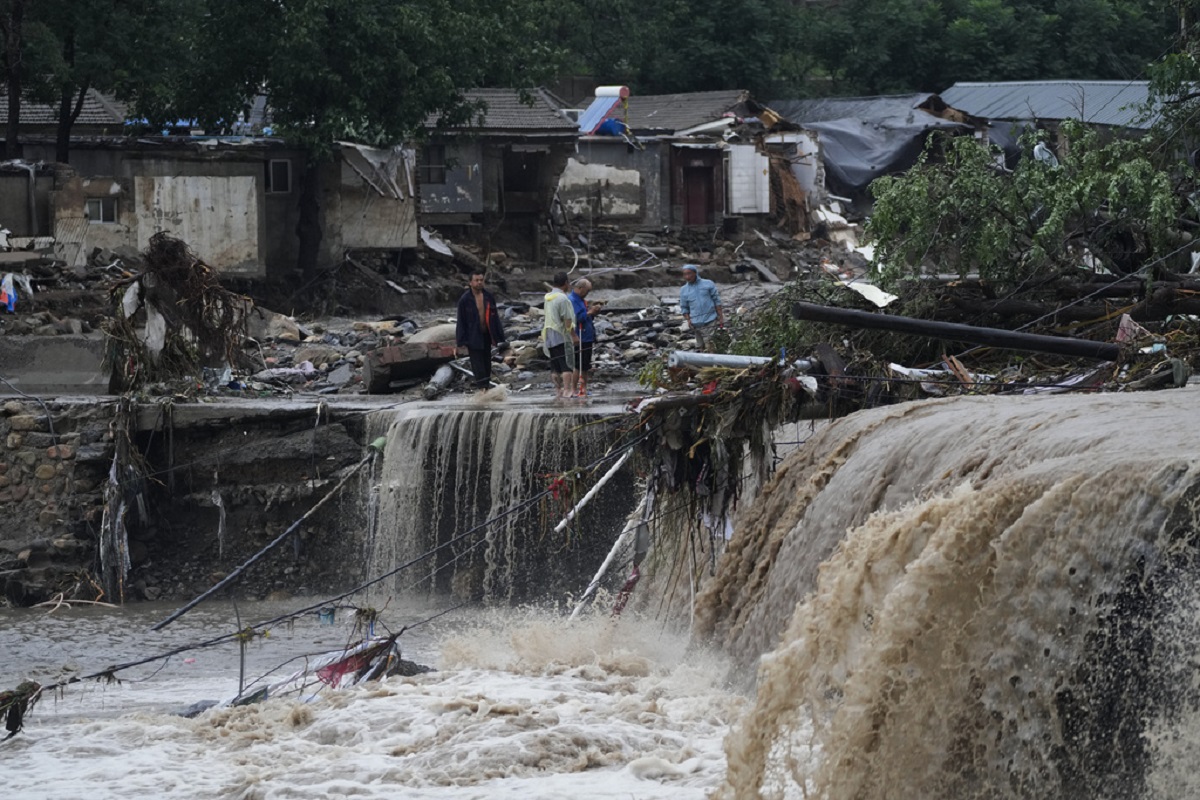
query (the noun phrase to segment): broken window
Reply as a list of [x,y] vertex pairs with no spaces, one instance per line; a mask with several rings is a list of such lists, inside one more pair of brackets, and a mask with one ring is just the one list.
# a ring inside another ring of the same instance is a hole
[[86,202],[85,213],[91,223],[115,223],[117,219],[117,205],[116,198],[106,197],[104,198],[88,198]]
[[419,182],[423,184],[446,184],[446,154],[444,145],[427,145],[422,148],[418,177]]
[[272,159],[267,162],[266,179],[266,189],[268,193],[291,193],[291,161],[286,159]]

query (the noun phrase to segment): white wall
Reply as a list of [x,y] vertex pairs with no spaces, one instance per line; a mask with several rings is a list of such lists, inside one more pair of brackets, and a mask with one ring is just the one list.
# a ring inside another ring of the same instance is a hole
[[258,192],[255,178],[248,176],[136,176],[134,180],[134,211],[136,218],[137,249],[144,251],[148,248],[151,235],[164,230],[187,243],[192,252],[205,263],[219,268],[222,274],[256,276],[260,275]]
[[770,200],[769,163],[767,156],[758,152],[754,145],[728,145],[728,175],[729,199],[728,206],[730,214],[765,214],[771,211]]
[[625,169],[606,164],[586,163],[570,158],[558,183],[559,198],[568,217],[587,217],[595,213],[597,219],[613,217],[622,218],[640,218],[642,214],[642,200],[641,175],[637,169]]

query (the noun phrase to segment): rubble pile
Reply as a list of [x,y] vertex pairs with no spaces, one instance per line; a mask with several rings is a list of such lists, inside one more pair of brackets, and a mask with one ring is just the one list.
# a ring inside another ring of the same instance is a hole
[[[573,279],[587,277],[595,286],[590,299],[606,303],[596,320],[597,340],[592,364],[596,387],[633,380],[648,362],[695,345],[676,308],[682,263],[700,264],[703,275],[721,285],[732,325],[788,281],[802,278],[828,283],[835,264],[834,279],[865,274],[867,261],[858,253],[823,237],[751,230],[727,237],[720,230],[676,231],[597,225],[584,232],[559,232],[539,263],[522,260],[514,252],[459,244],[426,231],[419,251],[407,255],[352,253],[341,267],[324,274],[315,286],[294,287],[289,295],[240,280],[216,283],[217,273],[188,252],[186,243],[166,237],[148,252],[95,250],[83,266],[70,266],[46,246],[12,273],[18,296],[13,313],[0,314],[0,334],[100,336],[103,329],[119,351],[109,359],[120,370],[117,385],[147,395],[185,399],[211,395],[257,396],[405,391],[423,393],[434,369],[399,380],[364,380],[371,351],[416,341],[453,346],[454,303],[464,289],[469,272],[483,267],[499,300],[511,347],[495,357],[494,379],[517,391],[549,384],[548,363],[539,346],[542,300],[553,272],[565,268]],[[449,359],[453,377],[432,394],[466,388],[467,359]],[[237,308],[239,293],[255,299],[244,317],[244,339],[227,315]],[[194,335],[172,335],[204,324],[223,336],[197,343]],[[270,311],[271,307],[305,308],[293,316]],[[314,309],[297,300],[325,297]],[[401,310],[381,314],[380,306]]]

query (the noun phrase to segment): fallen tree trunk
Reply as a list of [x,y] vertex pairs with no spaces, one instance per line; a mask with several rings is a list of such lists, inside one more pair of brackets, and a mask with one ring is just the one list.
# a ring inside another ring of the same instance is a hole
[[1009,349],[1039,352],[1101,360],[1117,360],[1121,351],[1117,344],[1025,333],[1000,329],[976,327],[954,323],[928,321],[911,318],[823,306],[797,301],[793,305],[793,315],[798,319],[816,322],[825,322],[863,328],[880,329],[942,339]]

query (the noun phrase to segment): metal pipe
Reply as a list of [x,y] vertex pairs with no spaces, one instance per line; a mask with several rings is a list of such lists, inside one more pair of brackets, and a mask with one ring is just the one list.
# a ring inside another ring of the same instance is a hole
[[[723,367],[741,369],[773,363],[778,359],[771,357],[761,357],[726,354],[703,353],[688,351],[675,351],[668,358],[668,367]],[[791,363],[797,370],[806,372],[812,368],[812,361],[808,359],[799,359]]]
[[888,330],[946,340],[1010,349],[1040,352],[1110,361],[1120,358],[1120,345],[1105,342],[1023,333],[1002,329],[978,327],[955,323],[939,322],[796,302],[793,305],[793,317],[802,320],[837,324],[863,328]]

